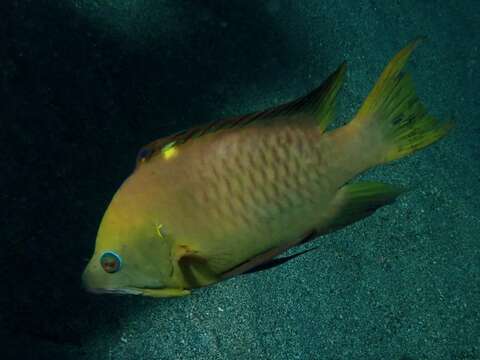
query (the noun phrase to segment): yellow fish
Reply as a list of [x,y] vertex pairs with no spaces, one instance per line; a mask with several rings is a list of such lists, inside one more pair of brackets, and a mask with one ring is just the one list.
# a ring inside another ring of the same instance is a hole
[[83,282],[87,290],[97,293],[133,294],[157,297],[190,295],[191,289],[210,285],[235,275],[277,265],[291,258],[275,258],[289,248],[362,219],[380,207],[393,202],[403,190],[399,187],[373,182],[348,183],[359,174],[375,166],[401,158],[429,145],[446,135],[452,124],[438,121],[428,114],[415,93],[411,79],[402,70],[419,39],[404,48],[391,60],[357,114],[348,124],[330,131],[325,130],[334,117],[334,103],[346,69],[344,63],[319,87],[304,97],[271,109],[190,129],[153,142],[140,149],[135,170],[116,192],[101,222],[93,255],[83,274]]

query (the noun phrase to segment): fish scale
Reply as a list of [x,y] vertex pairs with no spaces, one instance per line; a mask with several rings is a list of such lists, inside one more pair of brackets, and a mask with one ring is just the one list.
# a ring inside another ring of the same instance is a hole
[[335,99],[347,67],[343,63],[322,85],[305,96],[274,108],[185,130],[147,144],[138,153],[135,170],[116,193],[105,214],[99,229],[95,251],[83,275],[84,285],[93,292],[121,293],[163,297],[188,295],[192,288],[206,286],[239,274],[278,265],[293,257],[274,258],[287,249],[318,235],[337,230],[370,215],[377,209],[393,202],[403,191],[396,186],[372,182],[350,183],[355,177],[370,168],[408,155],[437,141],[447,134],[452,124],[439,122],[427,113],[415,93],[410,77],[403,74],[402,69],[418,41],[414,41],[399,52],[387,66],[357,114],[347,125],[328,131],[327,127],[333,120]]
[[[211,168],[212,177],[209,182],[216,189],[212,191],[211,202],[219,204],[219,216],[229,223],[235,223],[235,218],[240,217],[250,219],[249,223],[262,223],[262,219],[269,220],[281,212],[286,212],[307,200],[312,202],[313,188],[306,186],[308,177],[306,173],[307,167],[302,164],[302,157],[306,147],[298,145],[306,142],[303,132],[291,127],[285,127],[275,134],[267,133],[248,139],[249,133],[244,134],[247,140],[236,136],[237,146],[228,147],[234,150],[240,148],[245,149],[242,157],[225,155],[226,159],[218,161],[213,156],[206,166]],[[232,181],[238,181],[242,190],[233,193],[227,190]],[[258,144],[256,147],[250,146],[249,141]],[[272,175],[269,182],[268,170],[272,171]],[[277,161],[265,162],[269,159],[277,159]],[[232,206],[235,202],[238,206]],[[243,224],[237,222],[237,226]],[[310,153],[314,152],[313,148]]]

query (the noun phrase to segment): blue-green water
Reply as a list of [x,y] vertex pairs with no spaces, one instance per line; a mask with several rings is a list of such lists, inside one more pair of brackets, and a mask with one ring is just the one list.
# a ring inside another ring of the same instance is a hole
[[[70,0],[58,1],[4,1],[0,6],[0,82],[1,198],[4,203],[0,216],[2,239],[0,255],[0,313],[1,359],[403,359],[480,359],[480,201],[479,46],[480,2],[472,1],[228,1],[123,0],[119,1]],[[99,221],[115,189],[132,170],[137,148],[151,140],[200,122],[257,110],[300,96],[318,84],[345,59],[349,63],[348,77],[340,95],[337,126],[351,118],[392,55],[420,34],[429,39],[416,51],[409,66],[421,98],[434,116],[455,119],[456,128],[447,138],[422,152],[365,174],[365,178],[413,187],[410,192],[369,218],[307,245],[320,248],[271,271],[237,277],[178,299],[154,299],[90,295],[81,290],[80,275],[92,251]]]

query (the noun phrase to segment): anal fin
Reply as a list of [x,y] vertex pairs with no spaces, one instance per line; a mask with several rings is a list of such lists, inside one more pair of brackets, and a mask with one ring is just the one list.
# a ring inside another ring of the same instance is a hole
[[321,229],[318,229],[319,234],[329,233],[344,227],[373,214],[380,207],[393,203],[397,197],[407,190],[401,187],[377,182],[361,182],[345,185],[339,190],[333,204],[332,215],[332,220]]

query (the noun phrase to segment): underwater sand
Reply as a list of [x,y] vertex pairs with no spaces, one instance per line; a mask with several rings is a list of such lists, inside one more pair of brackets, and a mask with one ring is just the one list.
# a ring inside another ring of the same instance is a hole
[[[0,84],[3,96],[0,102],[2,185],[0,276],[1,285],[0,316],[1,359],[421,359],[480,359],[480,122],[479,44],[480,2],[476,1],[222,1],[105,1],[24,1],[0,4],[2,45],[0,60]],[[141,145],[171,132],[209,120],[253,111],[300,96],[322,82],[344,59],[349,65],[347,80],[341,92],[336,125],[341,125],[352,117],[387,62],[403,45],[422,34],[429,40],[416,50],[409,66],[421,98],[431,113],[442,119],[454,118],[457,126],[447,138],[420,153],[367,173],[361,177],[411,187],[411,191],[369,218],[304,246],[320,248],[273,270],[237,277],[179,299],[156,299],[90,295],[81,290],[80,275],[92,251],[98,223],[115,190],[133,168],[136,152]]]

